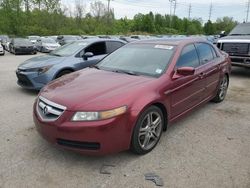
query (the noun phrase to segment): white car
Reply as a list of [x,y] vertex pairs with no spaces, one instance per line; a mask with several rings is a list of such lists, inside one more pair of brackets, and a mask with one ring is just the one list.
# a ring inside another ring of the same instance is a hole
[[37,41],[36,46],[37,50],[41,52],[50,52],[56,49],[61,46],[61,45],[51,38],[47,37],[42,37]]
[[5,53],[5,51],[2,45],[0,43],[0,55],[4,55]]

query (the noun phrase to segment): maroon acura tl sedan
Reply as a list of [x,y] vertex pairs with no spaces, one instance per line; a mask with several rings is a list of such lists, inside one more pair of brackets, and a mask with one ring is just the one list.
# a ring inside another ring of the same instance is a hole
[[220,102],[224,100],[228,88],[231,63],[226,53],[222,52],[211,44],[201,39],[165,39],[163,40],[149,40],[136,42],[125,45],[102,60],[97,66],[70,74],[52,82],[43,88],[34,104],[34,122],[39,133],[49,142],[64,148],[87,154],[106,154],[130,149],[137,154],[145,154],[151,151],[157,144],[163,132],[173,122],[197,107],[209,101]]

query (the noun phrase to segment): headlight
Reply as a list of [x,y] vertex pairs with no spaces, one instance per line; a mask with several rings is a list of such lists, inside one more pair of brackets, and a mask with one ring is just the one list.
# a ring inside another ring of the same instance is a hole
[[119,115],[124,114],[126,112],[127,108],[126,106],[124,106],[114,109],[105,111],[95,112],[76,112],[73,117],[72,120],[73,121],[89,121],[102,120],[112,118]]
[[38,74],[41,74],[46,72],[53,66],[51,65],[42,67],[28,69],[24,70],[27,72],[38,72]]

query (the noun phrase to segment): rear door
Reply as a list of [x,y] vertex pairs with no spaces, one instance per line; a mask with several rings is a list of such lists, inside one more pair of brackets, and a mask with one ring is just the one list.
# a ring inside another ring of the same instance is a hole
[[177,78],[173,78],[173,87],[171,97],[171,119],[173,119],[196,105],[201,102],[203,93],[204,93],[205,81],[203,78],[203,70],[200,66],[199,58],[195,47],[194,44],[190,44],[186,46],[185,46],[182,51],[180,56],[176,64],[175,69],[183,67],[191,67],[195,68],[195,72],[194,75],[184,76],[180,76]]
[[202,64],[204,72],[205,84],[205,89],[203,97],[203,101],[204,100],[214,95],[217,90],[218,85],[219,83],[220,71],[219,67],[220,59],[218,55],[216,53],[213,46],[207,43],[196,43],[195,45],[197,49],[201,64]]

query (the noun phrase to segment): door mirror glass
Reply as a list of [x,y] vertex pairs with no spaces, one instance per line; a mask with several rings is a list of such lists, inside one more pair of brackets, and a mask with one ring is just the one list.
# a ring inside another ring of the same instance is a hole
[[95,55],[91,52],[86,52],[83,56],[84,60],[88,60],[86,59],[93,57]]
[[179,68],[178,68],[176,72],[177,72],[177,74],[185,76],[194,75],[195,69],[192,67],[181,67]]

